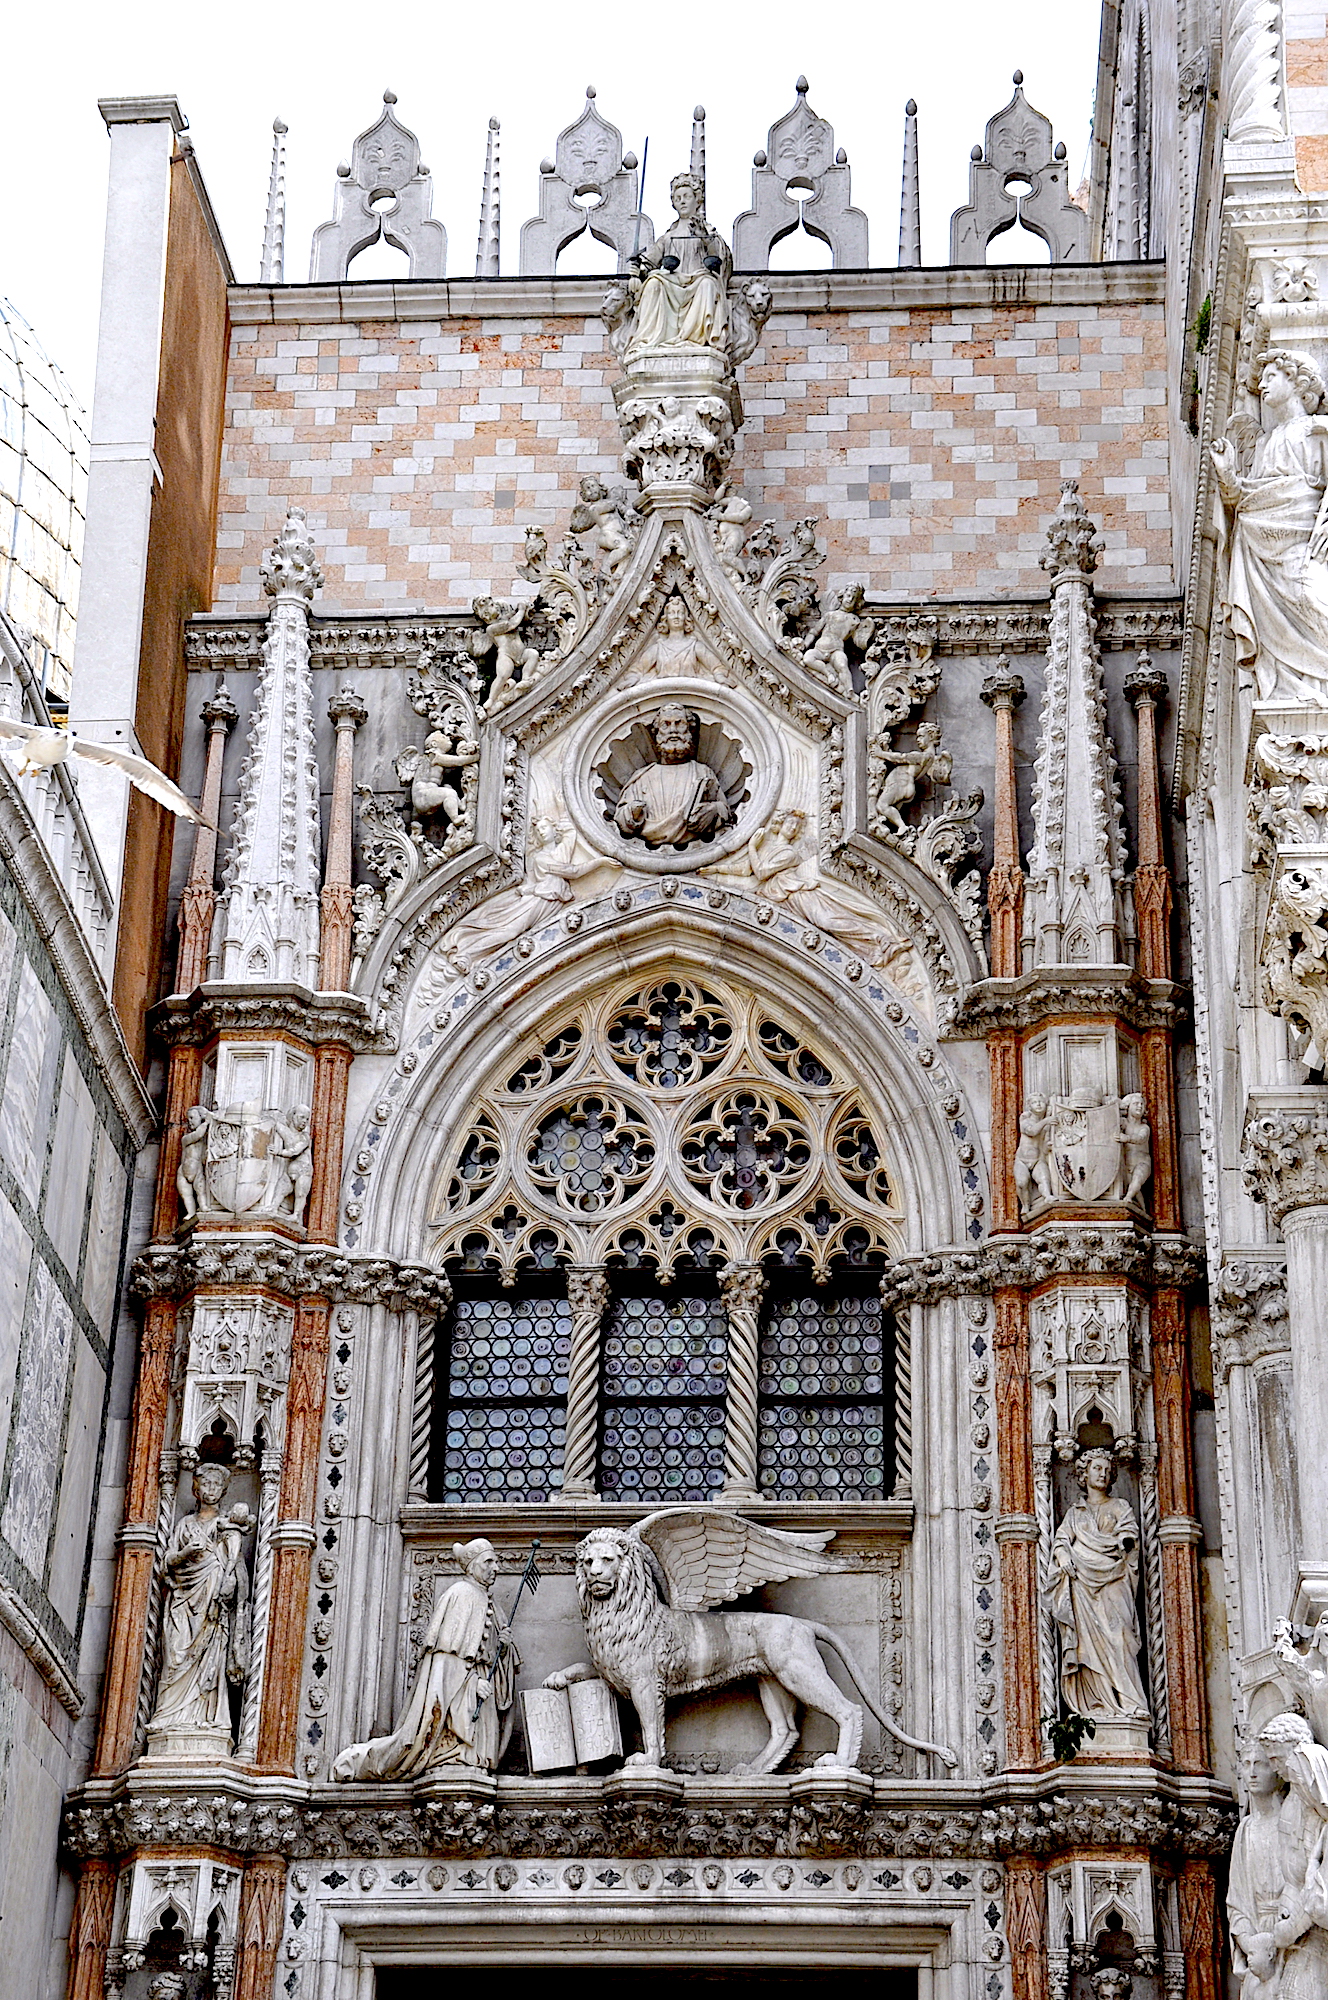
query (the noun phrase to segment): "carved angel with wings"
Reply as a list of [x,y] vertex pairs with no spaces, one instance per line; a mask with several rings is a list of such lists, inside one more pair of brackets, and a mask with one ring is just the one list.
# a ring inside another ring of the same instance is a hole
[[769,1583],[836,1572],[840,1566],[821,1552],[835,1531],[795,1533],[765,1526],[720,1508],[690,1507],[655,1512],[627,1531],[608,1527],[594,1530],[576,1550],[576,1584],[592,1663],[581,1663],[548,1677],[544,1685],[557,1688],[598,1675],[632,1703],[640,1719],[644,1748],[626,1763],[656,1769],[665,1764],[665,1704],[667,1697],[698,1693],[754,1677],[770,1731],[769,1741],[749,1769],[760,1774],[776,1770],[798,1742],[797,1703],[831,1717],[839,1731],[836,1749],[817,1761],[835,1769],[854,1769],[861,1749],[864,1711],[841,1692],[826,1669],[817,1647],[833,1651],[877,1723],[902,1743],[954,1767],[958,1760],[949,1749],[908,1736],[875,1704],[840,1638],[822,1624],[788,1615],[747,1610],[716,1614],[714,1608]]

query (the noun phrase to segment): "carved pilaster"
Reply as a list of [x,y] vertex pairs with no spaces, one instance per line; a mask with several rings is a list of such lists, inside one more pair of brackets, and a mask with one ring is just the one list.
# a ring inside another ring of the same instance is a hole
[[1166,1663],[1173,1762],[1181,1771],[1201,1772],[1209,1768],[1208,1731],[1198,1557],[1199,1525],[1194,1516],[1195,1507],[1191,1415],[1191,1389],[1185,1304],[1180,1292],[1166,1288],[1154,1294],[1150,1315],[1162,1592],[1166,1637]]
[[296,1309],[287,1410],[287,1444],[278,1503],[278,1524],[272,1538],[274,1549],[266,1656],[256,1759],[261,1769],[284,1772],[294,1771],[299,1694],[314,1538],[313,1525],[330,1334],[330,1306],[327,1298],[301,1298]]
[[996,1435],[1001,1515],[997,1524],[1001,1580],[1007,1765],[1013,1769],[1033,1769],[1041,1760],[1038,1642],[1037,1524],[1032,1447],[1028,1307],[1023,1294],[1004,1289],[995,1295]]
[[601,1338],[602,1319],[610,1298],[609,1280],[601,1266],[570,1266],[566,1274],[571,1320],[563,1497],[588,1498],[595,1497]]
[[1220,1970],[1220,1937],[1217,1918],[1215,1881],[1211,1861],[1192,1858],[1184,1863],[1177,1878],[1177,1896],[1181,1943],[1186,1969],[1185,2000],[1218,2000],[1223,1988]]
[[176,1306],[170,1299],[151,1299],[145,1309],[126,1483],[125,1510],[112,1611],[95,1771],[99,1776],[114,1773],[127,1763],[133,1751],[140,1679],[142,1675],[157,1531],[159,1465],[163,1446],[176,1327]]
[[315,1050],[312,1113],[312,1177],[307,1214],[307,1237],[310,1242],[336,1243],[338,1230],[338,1218],[343,1162],[345,1114],[352,1050],[342,1043],[324,1043]]
[[725,1483],[720,1497],[731,1502],[757,1499],[759,1336],[760,1309],[766,1283],[759,1264],[736,1263],[725,1266],[719,1280],[729,1326]]
[[109,1860],[91,1858],[82,1864],[70,1930],[70,1964],[66,2000],[103,2000],[108,1950],[111,1942],[117,1870]]
[[1022,1069],[1020,1039],[1015,1031],[1000,1031],[989,1037],[988,1052],[992,1099],[992,1231],[1018,1230],[1021,1222],[1015,1173],[1022,1091]]
[[1006,1930],[1011,1963],[1011,2000],[1049,2000],[1047,1983],[1046,1886],[1044,1869],[1032,1858],[1016,1857],[1008,1861],[1006,1876]]
[[260,1856],[247,1864],[242,1882],[235,2000],[271,2000],[282,1927],[286,1865],[279,1856]]

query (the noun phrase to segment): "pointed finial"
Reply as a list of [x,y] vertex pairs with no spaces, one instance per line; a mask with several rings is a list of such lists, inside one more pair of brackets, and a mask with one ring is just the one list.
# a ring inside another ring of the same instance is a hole
[[594,100],[597,96],[597,89],[592,85],[587,85],[586,90],[586,97],[588,101]]
[[1024,73],[1017,69],[1013,74],[1013,81],[1016,87],[1022,87],[1024,79]]
[[706,173],[705,124],[706,113],[703,106],[697,104],[693,113],[690,165],[690,172],[699,179],[704,193]]
[[901,197],[900,226],[898,263],[900,268],[915,268],[921,265],[920,192],[916,101],[911,98],[906,103]]
[[799,96],[806,96],[809,89],[809,85],[808,80],[805,75],[800,75],[796,82],[796,91]]
[[475,270],[476,278],[497,278],[500,274],[500,214],[499,147],[500,121],[494,116],[489,121]]
[[1095,571],[1099,554],[1105,546],[1084,506],[1077,479],[1067,479],[1062,482],[1060,503],[1046,531],[1048,546],[1039,559],[1042,567],[1048,571],[1053,587],[1069,578],[1087,579]]
[[383,95],[383,100],[384,104],[389,106],[393,105],[398,101],[396,93],[390,90],[384,90]]
[[260,282],[276,284],[284,281],[285,173],[284,140],[289,127],[278,117],[273,123],[272,153],[260,268]]

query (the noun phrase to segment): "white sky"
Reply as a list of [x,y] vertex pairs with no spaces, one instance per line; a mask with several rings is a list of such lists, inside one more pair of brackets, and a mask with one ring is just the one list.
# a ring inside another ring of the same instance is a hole
[[[762,0],[758,5],[524,0],[448,5],[250,0],[124,0],[117,7],[80,0],[12,0],[5,23],[0,108],[11,190],[0,210],[0,288],[29,320],[86,405],[91,399],[108,144],[97,97],[173,92],[179,97],[239,280],[257,278],[273,116],[288,123],[287,279],[306,279],[311,229],[330,214],[336,167],[358,131],[375,121],[385,87],[398,92],[398,116],[419,134],[434,180],[434,212],[449,228],[449,275],[473,273],[487,118],[502,119],[503,272],[515,272],[520,224],[537,210],[538,165],[596,85],[599,107],[637,154],[651,137],[645,206],[659,228],[668,218],[667,179],[687,163],[693,104],[707,107],[709,216],[725,231],[750,200],[751,156],[807,74],[812,107],[831,122],[852,166],[854,204],[868,212],[873,265],[896,262],[903,106],[911,94],[919,103],[924,262],[947,261],[949,212],[967,198],[967,159],[989,116],[1009,99],[1011,71],[1022,67],[1028,99],[1053,119],[1077,185],[1089,140],[1100,8],[1091,0]],[[561,268],[600,268],[565,255]],[[384,271],[406,266],[393,252]]]

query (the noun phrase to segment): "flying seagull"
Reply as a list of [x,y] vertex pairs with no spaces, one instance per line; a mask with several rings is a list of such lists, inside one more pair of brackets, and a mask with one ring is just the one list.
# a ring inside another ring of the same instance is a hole
[[0,738],[15,738],[12,748],[17,757],[17,769],[24,775],[34,775],[66,761],[72,755],[116,768],[129,778],[130,783],[174,813],[200,825],[207,823],[177,786],[149,760],[93,739],[77,736],[64,726],[40,727],[0,715]]

